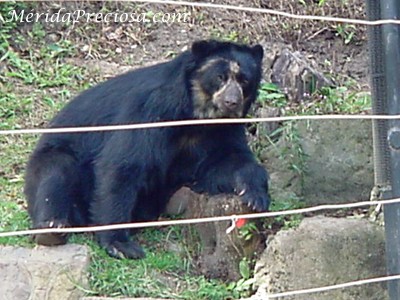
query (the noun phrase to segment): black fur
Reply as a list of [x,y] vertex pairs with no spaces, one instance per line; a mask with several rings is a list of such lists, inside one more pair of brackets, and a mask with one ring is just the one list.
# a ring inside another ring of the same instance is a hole
[[[269,203],[267,188],[267,173],[256,161],[247,144],[243,125],[213,125],[203,126],[169,127],[154,129],[62,134],[46,134],[42,136],[27,166],[25,191],[34,228],[107,224],[156,219],[162,213],[169,198],[177,189],[185,185],[198,192],[206,192],[210,194],[227,193],[239,193],[245,202],[261,211],[266,210]],[[261,74],[262,49],[259,45],[252,47],[214,41],[201,41],[193,44],[192,49],[167,62],[123,74],[85,91],[68,104],[50,123],[50,127],[90,126],[193,119],[203,117],[219,117],[244,116],[256,96]],[[143,250],[135,242],[130,241],[128,230],[102,232],[97,234],[100,244],[114,257],[140,258],[144,256]],[[40,235],[36,237],[38,243],[51,245],[65,243],[65,237],[58,235]]]

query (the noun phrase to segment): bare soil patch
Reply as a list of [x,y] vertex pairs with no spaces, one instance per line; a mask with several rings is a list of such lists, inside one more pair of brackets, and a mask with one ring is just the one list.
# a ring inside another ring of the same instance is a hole
[[[166,24],[162,23],[92,22],[80,22],[73,25],[64,23],[42,23],[47,34],[45,38],[48,44],[64,38],[72,41],[77,50],[73,58],[86,61],[109,62],[132,66],[167,59],[187,48],[193,40],[213,38],[234,40],[252,43],[283,43],[317,61],[323,71],[340,81],[344,81],[350,78],[356,79],[361,85],[367,84],[367,55],[365,27],[327,22],[298,20],[266,14],[244,12],[240,11],[182,6],[143,4],[120,2],[95,2],[78,1],[57,3],[40,2],[35,10],[39,12],[56,12],[62,7],[64,12],[73,12],[81,9],[88,13],[134,13],[152,15],[159,12],[172,14],[181,13],[190,13],[190,22]],[[331,16],[349,18],[365,18],[365,2],[360,0],[338,1],[327,1],[321,5],[317,1],[307,0],[303,1],[224,0],[203,2],[272,9],[297,14]],[[23,43],[12,45],[23,52],[36,45],[29,44],[29,38]],[[17,28],[28,36],[34,24],[26,24]]]

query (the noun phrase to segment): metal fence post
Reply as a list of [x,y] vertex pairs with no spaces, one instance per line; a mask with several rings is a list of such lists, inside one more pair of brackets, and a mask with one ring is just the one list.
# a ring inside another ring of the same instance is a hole
[[[385,57],[386,89],[388,108],[388,114],[400,114],[400,25],[390,24],[382,25],[382,32]],[[400,204],[392,204],[384,207],[384,212],[386,239],[386,250],[388,274],[391,275],[400,274]],[[387,137],[390,152],[392,197],[396,198],[400,198],[400,120],[390,120]],[[397,0],[383,0],[381,3],[381,14],[383,19],[400,19],[400,2]],[[400,295],[400,281],[396,280],[388,283],[389,293],[391,299],[399,299]]]
[[[400,114],[400,25],[389,24],[380,26],[372,26],[368,29],[369,37],[371,76],[372,110],[373,114]],[[379,192],[381,199],[400,198],[400,120],[394,120],[389,122],[382,120],[373,121],[375,189]],[[386,240],[387,271],[388,275],[395,275],[400,274],[400,204],[384,205],[385,234]],[[400,19],[400,2],[396,0],[366,0],[368,20],[389,19]],[[390,300],[400,299],[400,280],[388,281]]]

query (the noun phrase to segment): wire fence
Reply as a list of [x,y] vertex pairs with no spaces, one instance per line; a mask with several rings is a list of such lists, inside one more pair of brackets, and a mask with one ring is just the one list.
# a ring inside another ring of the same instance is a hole
[[195,2],[185,1],[143,0],[121,0],[128,2],[137,2],[158,4],[169,5],[188,6],[204,8],[209,8],[242,11],[253,13],[257,13],[268,14],[287,18],[304,20],[319,21],[353,24],[358,25],[368,25],[375,26],[373,25],[394,24],[400,24],[400,20],[391,19],[383,20],[367,21],[369,20],[356,19],[342,18],[325,16],[309,15],[301,15],[279,11],[274,9],[258,8],[251,7],[230,5],[211,3]]
[[[250,7],[246,6],[228,5],[224,4],[210,3],[199,2],[183,1],[157,0],[118,0],[124,2],[134,2],[152,4],[172,5],[181,6],[185,6],[203,8],[208,8],[241,11],[253,13],[267,14],[277,16],[294,19],[316,21],[343,23],[358,25],[368,25],[372,26],[388,24],[400,24],[400,20],[392,19],[377,20],[371,21],[360,19],[356,19],[333,17],[328,16],[308,15],[302,15],[285,12],[272,9]],[[54,1],[52,0],[35,0],[33,1],[47,2]],[[22,1],[30,1],[28,0],[19,0]],[[88,0],[91,1],[99,1],[97,0]]]
[[328,204],[305,208],[272,212],[255,213],[247,214],[224,216],[176,220],[171,220],[147,222],[142,222],[118,224],[95,226],[76,227],[66,228],[48,228],[6,232],[0,232],[0,237],[6,237],[28,235],[51,233],[74,233],[95,232],[108,230],[129,229],[157,227],[176,225],[184,225],[226,221],[231,221],[233,222],[239,218],[246,219],[267,218],[291,215],[296,214],[302,214],[327,210],[335,210],[342,209],[357,208],[366,206],[385,205],[400,203],[400,198],[393,198],[395,199],[384,200],[364,201],[352,203],[336,204]]
[[292,291],[270,294],[266,294],[263,298],[259,299],[265,300],[300,295],[318,293],[331,291],[333,290],[347,288],[362,285],[392,281],[393,280],[400,280],[400,275],[390,275],[392,276],[387,276],[372,278],[353,281],[339,284],[321,287]]
[[[154,227],[195,224],[211,222],[232,221],[232,225],[238,218],[250,219],[259,218],[267,218],[297,214],[301,214],[326,210],[336,210],[340,209],[387,205],[400,203],[400,198],[375,201],[365,201],[353,203],[335,204],[322,205],[300,209],[271,212],[237,215],[192,219],[146,222],[69,228],[53,228],[0,232],[0,238],[5,237],[20,236],[47,233],[75,233],[92,232],[108,230]],[[12,135],[29,134],[87,132],[147,129],[165,127],[222,124],[231,124],[265,122],[275,122],[311,120],[387,120],[400,119],[400,115],[303,115],[301,116],[293,116],[258,118],[224,119],[202,120],[189,120],[134,124],[61,128],[44,128],[22,129],[0,130],[0,135]],[[128,2],[137,2],[153,4],[171,5],[232,10],[273,15],[288,18],[306,20],[352,24],[357,25],[373,26],[387,24],[395,24],[400,25],[400,20],[391,19],[371,21],[359,19],[352,19],[336,17],[309,15],[299,15],[270,9],[210,3],[182,1],[154,0],[121,0]],[[271,294],[262,294],[260,299],[270,299],[322,292],[362,285],[393,280],[400,280],[400,275],[387,276],[358,280],[335,285]]]
[[165,127],[190,126],[199,125],[237,124],[268,122],[300,121],[321,120],[391,120],[400,119],[400,115],[304,115],[300,116],[288,116],[278,117],[256,118],[243,118],[221,119],[184,120],[180,121],[171,121],[133,124],[119,125],[91,126],[55,128],[29,129],[22,129],[0,130],[0,135],[36,134],[53,133],[79,133],[102,131],[130,130],[139,129],[145,129]]

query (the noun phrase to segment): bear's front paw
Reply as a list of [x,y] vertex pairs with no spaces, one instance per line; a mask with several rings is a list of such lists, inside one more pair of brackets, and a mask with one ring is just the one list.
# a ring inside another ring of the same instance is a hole
[[[42,245],[49,246],[62,245],[66,243],[67,241],[67,237],[68,237],[66,233],[44,233],[40,234],[34,234],[33,239],[37,244]],[[69,226],[67,222],[64,220],[53,220],[49,221],[41,222],[37,224],[35,224],[34,229],[59,228],[64,228]]]
[[253,191],[249,189],[240,189],[242,190],[237,190],[237,194],[241,197],[242,201],[250,207],[259,212],[262,212],[268,210],[270,199],[268,193],[264,192],[261,192]]

